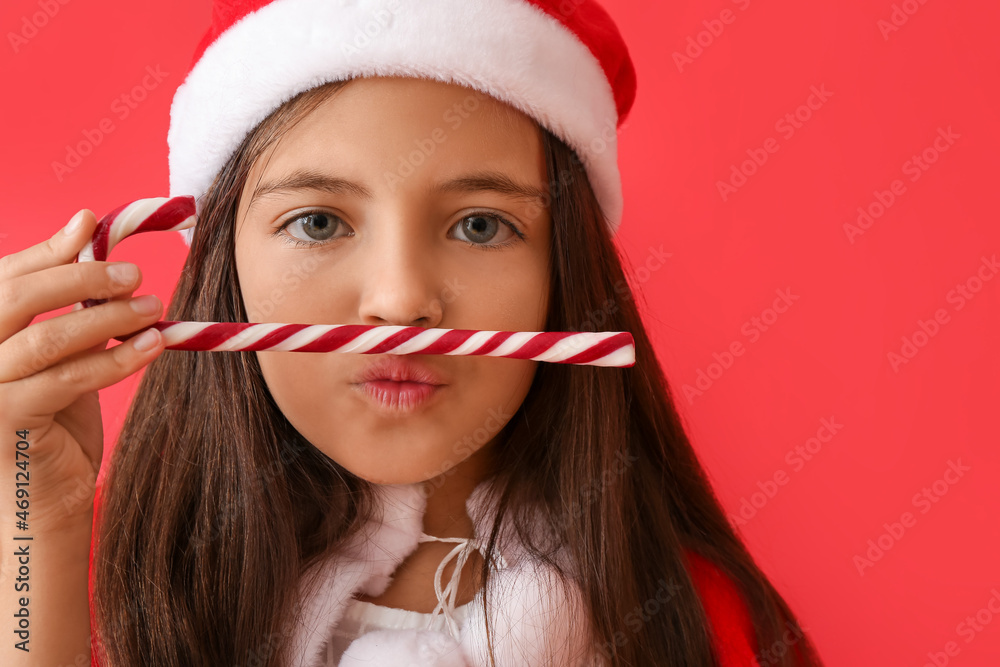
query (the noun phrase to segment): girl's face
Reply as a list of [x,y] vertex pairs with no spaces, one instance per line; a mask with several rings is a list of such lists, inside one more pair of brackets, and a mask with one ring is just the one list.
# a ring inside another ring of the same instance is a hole
[[[551,222],[544,198],[547,175],[540,128],[528,117],[487,96],[456,85],[411,78],[365,78],[352,81],[298,123],[254,164],[240,199],[235,242],[237,268],[244,305],[250,322],[384,325],[541,332],[547,319]],[[521,404],[530,387],[538,362],[480,356],[257,352],[270,393],[293,426],[315,446],[356,475],[379,484],[414,483],[446,473],[481,474],[493,441]],[[386,359],[419,364],[442,382],[418,405],[392,399],[387,389],[400,383],[362,383],[359,377],[367,367]],[[537,191],[533,198],[515,190]]]

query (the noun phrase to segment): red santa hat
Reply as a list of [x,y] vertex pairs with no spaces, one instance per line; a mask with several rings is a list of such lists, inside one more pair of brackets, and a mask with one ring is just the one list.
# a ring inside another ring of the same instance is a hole
[[[459,84],[489,95],[522,111],[568,144],[581,159],[612,233],[621,222],[623,205],[616,136],[634,101],[636,86],[635,71],[623,39],[608,13],[594,0],[215,0],[211,25],[196,49],[191,67],[173,97],[168,134],[170,196],[193,195],[199,202],[221,168],[249,132],[276,108],[299,93],[327,82],[366,76],[409,76]],[[189,245],[193,228],[180,231]]]

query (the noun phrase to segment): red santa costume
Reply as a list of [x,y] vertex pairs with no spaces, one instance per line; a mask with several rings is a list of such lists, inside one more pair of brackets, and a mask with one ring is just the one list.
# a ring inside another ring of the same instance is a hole
[[[624,41],[611,17],[593,0],[215,0],[212,24],[197,48],[190,69],[173,99],[168,137],[171,196],[194,195],[201,214],[201,197],[246,135],[273,110],[297,94],[325,82],[364,76],[411,76],[459,84],[491,96],[522,111],[564,141],[580,157],[612,233],[621,222],[623,207],[616,136],[635,99],[636,75]],[[287,664],[299,667],[350,666],[477,667],[489,664],[483,617],[488,602],[496,666],[600,664],[606,652],[593,644],[575,588],[561,586],[554,573],[527,556],[511,530],[503,530],[487,598],[481,590],[471,602],[455,610],[456,582],[437,581],[438,608],[431,614],[388,609],[355,600],[358,593],[376,597],[385,591],[397,566],[423,541],[437,539],[421,533],[426,502],[419,485],[379,486],[380,520],[365,525],[341,551],[301,581],[302,615],[293,630]],[[756,666],[753,628],[737,589],[718,569],[692,552],[686,562],[711,622],[710,631],[724,667]],[[494,516],[490,481],[479,484],[466,503],[475,528],[472,540],[458,540],[445,562],[456,558],[456,574],[470,551],[483,546]],[[667,604],[674,582],[666,582],[656,604]],[[193,228],[179,232],[190,243]],[[636,609],[637,618],[652,612]]]

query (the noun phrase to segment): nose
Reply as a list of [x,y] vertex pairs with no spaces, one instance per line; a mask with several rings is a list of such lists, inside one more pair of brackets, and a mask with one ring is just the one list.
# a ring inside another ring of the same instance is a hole
[[390,225],[383,225],[382,232],[369,239],[365,264],[368,268],[362,279],[362,291],[359,309],[362,323],[372,325],[417,326],[428,328],[439,327],[444,315],[441,296],[445,279],[429,247],[422,246],[414,231],[388,233]]

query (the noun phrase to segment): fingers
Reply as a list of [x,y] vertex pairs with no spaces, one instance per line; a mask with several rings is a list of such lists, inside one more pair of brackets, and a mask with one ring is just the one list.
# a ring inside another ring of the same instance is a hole
[[[33,420],[51,420],[51,416],[69,406],[82,394],[102,389],[122,380],[153,360],[164,350],[162,334],[154,329],[150,329],[125,343],[103,351],[62,362],[25,378],[15,385],[0,385],[0,393],[8,403],[12,414],[23,415],[26,424],[30,425]],[[18,391],[11,391],[6,387],[16,387]],[[151,345],[142,350],[141,345]],[[105,304],[94,308],[111,305]]]
[[38,314],[56,310],[87,299],[105,299],[123,295],[135,290],[141,281],[141,273],[136,265],[128,262],[85,262],[56,266],[0,282],[0,342],[28,326]]
[[[70,360],[85,355],[105,350],[110,340],[103,340],[93,346],[75,353],[68,354],[63,361]],[[113,297],[112,300],[128,300],[132,298],[134,289],[125,294]],[[79,301],[72,306],[72,312],[74,312],[85,309]]]
[[64,361],[70,364],[85,361],[91,355],[79,354],[103,348],[111,337],[128,334],[149,326],[157,321],[163,307],[155,295],[145,295],[129,299],[116,300],[42,321],[16,332],[0,346],[0,382],[12,382],[41,372]]
[[[79,252],[92,237],[97,223],[97,217],[88,209],[81,209],[73,217],[67,225],[44,241],[19,252],[0,258],[0,282],[16,277],[25,275],[51,267],[72,262]],[[76,229],[67,234],[67,228],[74,220],[79,223]]]
[[[145,329],[158,320],[163,306],[153,294],[136,298],[131,296],[141,282],[139,267],[127,262],[74,262],[80,251],[92,237],[98,220],[89,209],[80,209],[67,226],[44,241],[18,253],[0,258],[0,400],[13,414],[34,415],[42,422],[72,403],[83,394],[112,385],[153,360],[164,348],[162,335],[154,329],[110,349],[106,349],[109,339]],[[36,315],[72,305],[71,312],[32,324]],[[84,309],[78,302],[88,299],[108,299],[106,303]]]

